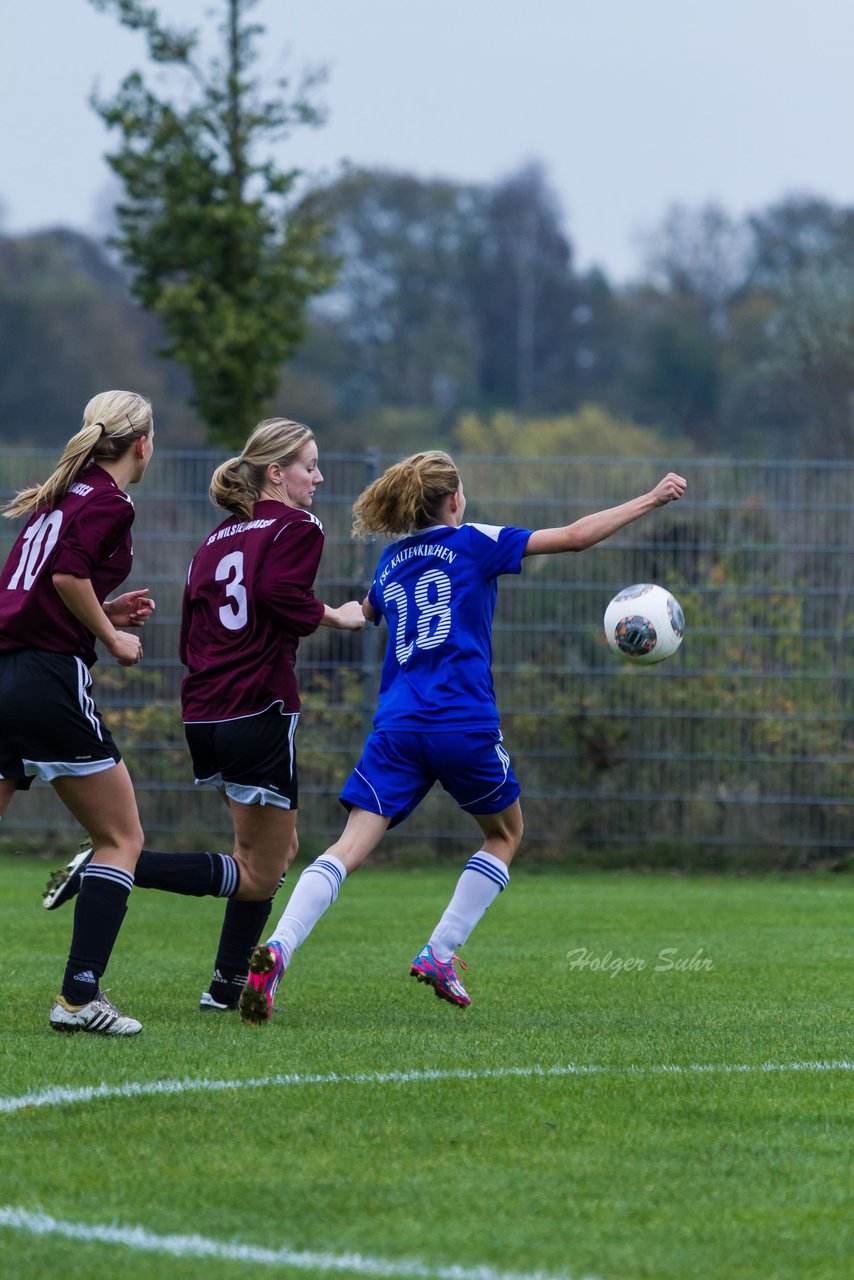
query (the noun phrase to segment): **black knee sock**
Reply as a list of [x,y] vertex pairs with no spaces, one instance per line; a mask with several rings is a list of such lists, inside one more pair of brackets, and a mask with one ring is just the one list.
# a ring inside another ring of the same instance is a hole
[[239,870],[233,856],[200,852],[182,853],[160,852],[142,849],[135,869],[135,883],[138,888],[157,889],[189,896],[207,896],[230,897],[239,886]]
[[135,880],[130,873],[109,865],[90,863],[84,875],[76,900],[71,944],[61,994],[72,1005],[86,1004],[98,994],[100,979],[105,971],[117,936],[127,909],[127,898]]
[[227,904],[215,964],[216,969],[224,980],[230,981],[247,975],[251,953],[260,940],[262,932],[272,910],[273,901],[272,897],[262,901],[239,901],[232,898]]

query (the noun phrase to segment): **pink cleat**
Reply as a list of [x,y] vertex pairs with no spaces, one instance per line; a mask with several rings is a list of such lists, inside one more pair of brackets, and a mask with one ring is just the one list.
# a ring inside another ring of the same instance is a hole
[[284,957],[279,943],[273,941],[255,947],[249,963],[249,975],[238,1002],[240,1016],[243,1021],[252,1024],[259,1024],[270,1020],[273,1010],[273,1002],[278,985],[285,972]]
[[426,983],[432,986],[437,996],[460,1008],[468,1007],[471,1001],[455,970],[455,961],[459,960],[461,967],[467,969],[466,963],[458,957],[454,956],[447,963],[436,960],[431,947],[428,943],[413,960],[409,974],[421,982]]

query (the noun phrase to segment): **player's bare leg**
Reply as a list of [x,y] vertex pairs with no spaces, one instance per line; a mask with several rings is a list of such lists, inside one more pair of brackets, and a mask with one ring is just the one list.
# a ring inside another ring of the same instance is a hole
[[124,762],[120,760],[116,765],[100,772],[83,776],[66,776],[57,778],[51,783],[63,803],[84,830],[90,835],[94,852],[93,863],[121,868],[132,877],[144,838],[139,818],[133,785]]
[[9,805],[14,795],[17,788],[17,784],[15,779],[5,779],[0,779],[0,817],[2,817]]
[[237,900],[246,901],[270,897],[276,890],[282,877],[294,860],[298,850],[297,825],[297,811],[266,804],[245,805],[229,799],[229,807],[234,827],[234,857],[240,869],[240,885],[235,896]]
[[250,1023],[266,1022],[270,1018],[276,989],[295,951],[304,941],[320,918],[335,900],[346,876],[356,870],[379,844],[389,824],[389,818],[354,807],[350,812],[344,831],[338,841],[304,870],[274,931],[267,943],[256,948],[251,958],[249,978],[240,999],[241,1018]]
[[272,909],[273,897],[298,852],[297,811],[270,805],[245,805],[227,797],[235,834],[234,859],[239,869],[240,881],[237,891],[228,901],[218,945],[213,974],[207,988],[201,995],[199,1007],[202,1011],[224,1013],[235,1010],[248,977],[250,958],[262,935]]

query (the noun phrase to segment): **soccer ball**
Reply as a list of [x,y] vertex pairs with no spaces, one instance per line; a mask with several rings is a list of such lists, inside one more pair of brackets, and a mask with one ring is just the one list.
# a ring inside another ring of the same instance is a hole
[[623,589],[609,602],[604,617],[605,635],[610,648],[635,664],[652,664],[660,662],[673,655],[681,644],[684,632],[684,616],[679,603],[665,588],[653,584],[636,584]]

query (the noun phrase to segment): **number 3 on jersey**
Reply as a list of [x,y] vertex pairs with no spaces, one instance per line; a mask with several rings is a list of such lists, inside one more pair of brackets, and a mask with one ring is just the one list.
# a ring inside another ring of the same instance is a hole
[[415,647],[424,650],[438,648],[450,633],[452,618],[450,606],[451,594],[451,581],[445,573],[437,569],[429,569],[419,576],[414,586],[414,603],[418,611],[416,621],[417,635],[408,645],[406,641],[409,600],[403,585],[393,581],[387,583],[382,590],[385,603],[393,602],[398,615],[398,624],[395,630],[395,653],[401,667],[408,662]]
[[244,563],[243,552],[237,551],[223,557],[218,564],[215,571],[216,581],[225,582],[225,594],[229,602],[219,608],[219,619],[228,630],[237,631],[246,626],[248,619],[247,592],[243,582]]

